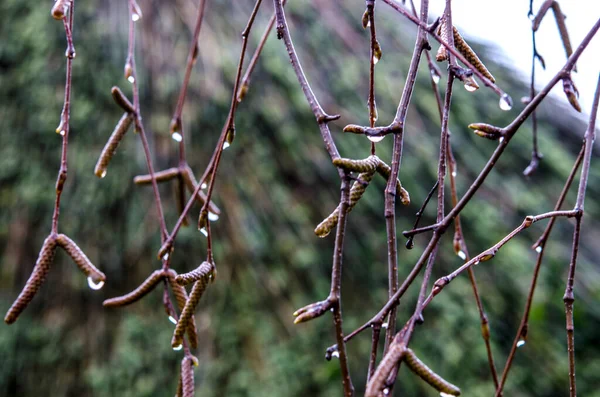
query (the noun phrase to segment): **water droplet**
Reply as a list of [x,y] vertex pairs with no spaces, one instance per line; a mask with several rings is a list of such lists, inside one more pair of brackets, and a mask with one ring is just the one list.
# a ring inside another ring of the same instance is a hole
[[431,69],[430,72],[431,78],[435,85],[436,83],[436,86],[439,82],[441,78],[441,77],[437,70],[435,69]]
[[543,250],[542,246],[540,245],[541,246],[537,246],[535,250],[537,253],[541,253]]
[[457,175],[457,174],[456,170],[453,170],[452,173],[452,177],[456,177]]
[[333,351],[331,355],[331,356],[335,358],[339,358],[339,351],[337,350],[335,351]]
[[387,329],[389,324],[387,323],[389,322],[384,322],[383,324],[382,322],[381,328],[386,329]]
[[140,15],[136,12],[134,12],[131,17],[132,21],[135,22],[139,21],[140,17]]
[[499,140],[500,144],[501,143],[504,141],[504,137],[500,137]]
[[461,260],[465,260],[466,258],[466,253],[464,251],[460,250],[461,251],[458,251],[457,255]]
[[389,395],[390,390],[388,389],[390,388],[384,388],[382,392],[383,392],[384,395]]
[[475,85],[469,83],[465,83],[464,86],[465,90],[469,91],[467,92],[472,92],[476,91],[479,87]]
[[208,185],[207,184],[203,182],[201,186],[201,189],[206,189]]
[[200,231],[204,236],[208,237],[208,233],[206,228],[201,228]]
[[173,132],[171,135],[172,139],[178,142],[181,142],[182,140],[182,135],[178,132]]
[[182,349],[183,347],[183,345],[181,344],[179,345],[178,345],[174,347],[173,348],[174,351],[178,351]]
[[100,178],[104,178],[106,176],[107,172],[107,170],[103,170],[100,176]]
[[214,222],[218,220],[219,219],[219,215],[216,214],[209,211],[208,213],[208,217],[209,221]]
[[375,143],[379,142],[383,140],[385,136],[367,136],[367,137],[370,141]]
[[62,137],[63,136],[66,134],[66,131],[64,130],[60,130],[59,133]]
[[370,27],[371,25],[371,23],[370,18],[366,25],[366,27]]
[[224,150],[230,147],[230,143],[228,142],[224,142],[223,146],[223,150]]
[[453,395],[443,392],[440,392],[440,397],[454,397]]
[[171,323],[176,324],[177,324],[177,320],[173,317],[172,316],[168,316],[168,319]]
[[101,289],[104,285],[105,284],[104,281],[101,280],[97,282],[90,276],[87,279],[88,284],[91,289],[93,290],[97,290]]
[[132,84],[135,82],[135,78],[132,76],[130,76],[126,79]]
[[513,102],[511,98],[508,94],[503,94],[501,98],[500,97],[499,106],[501,110],[507,111],[511,110],[513,105]]
[[481,262],[478,260],[477,260],[473,263],[473,265],[477,265]]
[[375,65],[379,62],[379,58],[378,57],[374,55],[373,58],[373,62]]
[[526,342],[524,339],[521,339],[517,342],[516,347],[518,348],[524,346]]
[[167,261],[169,257],[169,253],[168,252],[164,254],[162,258],[162,259],[166,261],[166,259]]

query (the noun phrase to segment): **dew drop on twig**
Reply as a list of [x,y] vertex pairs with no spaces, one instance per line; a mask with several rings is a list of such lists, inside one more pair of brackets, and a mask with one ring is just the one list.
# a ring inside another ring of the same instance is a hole
[[140,15],[136,12],[134,10],[134,14],[133,12],[131,18],[133,22],[135,22],[139,21],[140,17]]
[[461,251],[458,251],[457,255],[461,260],[465,260],[466,258],[466,253],[464,251],[460,250]]
[[384,388],[382,392],[383,392],[384,395],[389,395],[390,390],[388,389],[390,388]]
[[181,142],[182,140],[182,135],[178,132],[173,132],[171,136],[172,136],[173,140],[178,141],[176,142]]
[[219,215],[216,214],[209,211],[208,213],[208,217],[209,221],[214,222],[218,220],[219,219]]
[[103,170],[100,176],[100,178],[104,178],[106,176],[107,172],[106,170]]
[[388,328],[388,324],[389,323],[385,322],[383,324],[382,322],[381,328],[385,329]]
[[512,109],[513,103],[512,98],[507,94],[503,94],[500,99],[499,102],[499,108],[505,111],[508,111]]
[[173,317],[172,316],[168,316],[168,319],[171,323],[176,324],[177,324],[177,320]]
[[230,147],[230,143],[228,142],[224,142],[223,145],[223,150],[224,150]]
[[135,78],[132,76],[130,76],[126,79],[132,84],[135,82]]
[[200,231],[204,236],[208,237],[208,233],[206,228],[201,228]]
[[340,351],[336,350],[332,352],[331,355],[331,356],[335,358],[339,358],[339,352]]
[[436,83],[436,86],[439,82],[441,78],[441,77],[437,70],[435,69],[431,69],[430,72],[431,78],[435,85]]
[[469,91],[467,92],[472,92],[476,91],[479,87],[475,85],[467,83],[465,83],[464,86],[465,90]]
[[383,140],[385,136],[367,136],[367,137],[370,141],[375,143],[379,142]]
[[174,347],[173,348],[174,351],[178,351],[182,349],[183,347],[183,345],[181,344],[179,345],[178,345]]
[[521,339],[517,342],[516,347],[518,348],[524,346],[526,342],[524,339]]
[[206,189],[207,188],[207,184],[203,182],[201,186],[201,189]]
[[105,284],[104,281],[102,281],[96,282],[90,275],[87,279],[88,285],[92,290],[97,290],[101,289],[104,285]]
[[453,395],[443,392],[440,392],[440,397],[454,397]]
[[535,250],[537,253],[541,253],[543,250],[542,246],[540,245],[541,246],[537,246],[535,249]]

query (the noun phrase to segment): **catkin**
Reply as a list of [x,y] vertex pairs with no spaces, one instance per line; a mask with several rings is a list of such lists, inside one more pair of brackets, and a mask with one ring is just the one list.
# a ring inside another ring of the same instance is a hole
[[124,113],[103,149],[94,170],[95,175],[101,178],[103,178],[106,174],[107,167],[115,152],[119,144],[131,125],[133,119],[129,113]]
[[45,280],[45,278],[52,264],[56,250],[56,235],[50,235],[45,240],[40,251],[34,268],[23,289],[6,314],[4,320],[8,324],[13,324],[21,313],[31,301]]
[[[174,270],[170,269],[167,272],[168,281],[178,306],[179,310],[182,312],[185,306],[188,299],[188,295],[184,287],[176,282],[177,274]],[[196,350],[198,341],[197,330],[194,316],[191,316],[188,325],[187,329],[188,339],[192,348]]]
[[[177,177],[181,174],[179,168],[174,167],[165,170],[159,171],[154,173],[154,177],[157,182],[165,182]],[[152,183],[152,179],[151,175],[147,174],[145,175],[141,175],[134,177],[134,183],[141,185],[148,184]]]
[[[410,204],[410,196],[408,192],[403,188],[399,179],[397,179],[396,188],[396,195],[400,197],[402,204],[406,206]],[[387,164],[382,161],[380,161],[377,168],[377,172],[387,180],[388,180],[391,175],[391,168]]]
[[495,79],[479,58],[474,51],[466,42],[455,27],[453,28],[454,44],[455,48],[463,55],[470,64],[472,66],[491,81],[493,84],[495,81]]
[[[374,172],[366,172],[360,174],[352,186],[350,192],[350,200],[347,212],[348,214],[360,199],[364,193],[374,174]],[[317,226],[314,231],[316,235],[322,238],[327,236],[337,225],[339,218],[340,205],[338,205],[334,211]]]
[[369,381],[366,388],[365,397],[378,397],[381,390],[385,387],[385,383],[389,375],[404,353],[404,351],[398,343],[394,341],[389,347],[389,352],[385,354],[376,370]]
[[366,172],[374,172],[379,164],[380,160],[377,156],[372,155],[362,160],[357,160],[345,158],[337,158],[333,160],[333,166],[340,167],[348,171],[365,173]]
[[195,309],[199,302],[208,284],[208,277],[204,277],[195,282],[191,291],[189,298],[186,302],[178,321],[171,342],[173,348],[180,346],[183,341],[183,334],[189,323],[191,318],[193,318]]
[[194,381],[193,366],[193,362],[191,358],[186,356],[183,359],[181,363],[181,373],[182,393],[183,397],[194,397]]
[[212,272],[212,267],[209,263],[205,261],[199,266],[194,270],[188,273],[180,274],[176,277],[176,282],[180,285],[187,285],[207,276]]
[[409,369],[420,377],[433,387],[439,392],[441,392],[455,396],[459,396],[461,392],[458,387],[448,382],[425,365],[415,354],[412,350],[407,348],[404,359]]
[[115,86],[113,86],[111,90],[111,93],[114,100],[123,110],[129,113],[135,113],[135,109],[133,105],[127,98],[123,92],[121,91],[119,87]]
[[91,277],[94,282],[104,282],[106,278],[105,274],[100,271],[93,265],[89,259],[76,244],[76,243],[64,234],[58,234],[56,241],[67,253],[86,276]]
[[105,300],[103,303],[103,307],[119,307],[128,305],[133,303],[139,300],[153,290],[156,286],[166,275],[163,270],[156,270],[139,286],[131,292],[125,295]]
[[[445,41],[447,42],[448,41],[448,37],[447,26],[445,19],[444,18],[440,21],[440,25],[438,28],[437,34]],[[444,45],[440,45],[436,55],[436,62],[440,62],[448,60],[448,53],[447,49]]]

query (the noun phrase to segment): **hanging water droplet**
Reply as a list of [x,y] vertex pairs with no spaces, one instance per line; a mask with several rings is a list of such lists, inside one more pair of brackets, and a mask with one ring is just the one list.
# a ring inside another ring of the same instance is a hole
[[105,284],[104,281],[101,280],[97,282],[90,276],[87,278],[88,286],[93,290],[97,290],[101,289],[104,285]]
[[478,260],[477,260],[473,263],[473,265],[477,265],[481,262]]
[[183,345],[181,344],[179,345],[178,345],[174,347],[173,348],[174,351],[178,351],[182,349],[183,347]]
[[383,140],[385,136],[367,136],[367,137],[370,141],[375,143],[379,142]]
[[513,103],[512,98],[507,94],[503,94],[499,101],[499,108],[505,111],[508,111],[512,109]]
[[371,21],[369,20],[366,25],[366,27],[370,27],[371,25]]
[[132,14],[131,18],[133,22],[135,22],[139,21],[140,17],[140,15],[136,12],[134,11]]
[[172,139],[176,141],[177,142],[181,142],[182,140],[182,135],[178,132],[173,132],[171,135]]
[[435,69],[431,69],[430,72],[431,78],[435,85],[436,83],[436,86],[439,82],[441,78],[441,77],[437,70]]
[[469,91],[467,92],[472,92],[476,91],[479,87],[476,85],[471,84],[469,83],[465,83],[464,86],[465,90]]
[[132,76],[130,76],[126,79],[132,84],[135,82],[135,78]]
[[461,251],[458,251],[457,255],[461,260],[465,260],[466,258],[466,253],[464,251],[460,250]]
[[339,352],[340,351],[336,350],[332,352],[331,356],[335,358],[339,358]]
[[106,176],[107,172],[107,170],[103,170],[100,176],[100,178],[104,178]]
[[526,342],[524,339],[521,339],[517,342],[516,347],[518,348],[524,346]]
[[223,146],[223,150],[224,150],[230,147],[231,144],[228,142],[224,142]]
[[383,392],[384,395],[389,395],[390,390],[388,389],[390,388],[384,388],[382,392]]
[[537,246],[535,250],[537,253],[541,253],[543,250],[542,246],[540,245],[538,246]]
[[378,57],[374,55],[373,58],[373,64],[375,64],[375,65],[379,62],[380,58],[378,58]]
[[219,215],[216,214],[209,211],[208,213],[208,217],[209,221],[214,222],[218,220],[219,219]]
[[60,130],[59,134],[62,136],[65,136],[66,132],[65,130]]
[[502,143],[504,141],[504,137],[500,137],[499,139],[499,143]]
[[452,174],[452,177],[456,177],[457,175],[457,174],[456,170],[453,170],[451,174]]
[[208,233],[206,228],[201,228],[200,231],[204,236],[208,237]]
[[386,329],[387,329],[389,324],[387,323],[389,322],[384,322],[383,324],[382,322],[381,328]]
[[172,316],[168,316],[168,319],[171,323],[176,324],[177,324],[177,320],[173,317]]
[[203,182],[201,186],[201,189],[206,189],[207,188],[207,184]]
[[440,392],[440,397],[454,397],[453,395],[443,392]]
[[169,253],[168,252],[164,254],[162,258],[162,259],[166,261],[166,259],[167,261],[169,257]]

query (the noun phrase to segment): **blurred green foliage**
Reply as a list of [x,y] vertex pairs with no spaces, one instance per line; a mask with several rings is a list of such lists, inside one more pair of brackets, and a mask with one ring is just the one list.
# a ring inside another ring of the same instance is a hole
[[[197,315],[200,334],[199,367],[196,371],[197,396],[341,396],[339,364],[323,360],[325,349],[335,341],[328,317],[294,327],[291,312],[328,294],[333,238],[317,239],[312,228],[338,204],[338,177],[326,154],[316,124],[290,66],[282,43],[272,37],[267,43],[248,94],[237,113],[237,139],[224,155],[216,186],[216,200],[224,214],[213,228],[219,277],[202,300]],[[69,171],[59,229],[73,238],[109,278],[103,291],[89,291],[84,278],[63,253],[58,255],[47,282],[15,325],[0,325],[0,396],[153,396],[174,395],[181,354],[168,347],[172,328],[163,311],[159,291],[123,310],[103,310],[101,300],[133,290],[160,263],[154,258],[160,239],[150,188],[132,186],[132,176],[146,172],[140,142],[133,133],[126,137],[102,181],[93,176],[95,160],[121,112],[110,100],[110,86],[117,84],[129,91],[122,74],[126,42],[127,15],[124,2],[104,0],[78,4],[76,12],[72,131],[69,148]],[[64,33],[61,23],[51,20],[46,5],[15,0],[0,2],[0,118],[4,123],[0,142],[0,311],[5,312],[28,278],[40,246],[50,227],[56,173],[59,165],[60,139],[53,131],[59,121],[64,85]],[[461,217],[471,253],[480,252],[507,234],[527,215],[551,210],[580,145],[585,126],[551,98],[542,106],[540,145],[545,156],[537,173],[529,179],[521,176],[530,156],[530,127],[527,122]],[[314,90],[327,112],[343,115],[331,127],[342,156],[360,158],[370,154],[367,139],[340,133],[347,123],[367,123],[368,39],[360,24],[363,4],[290,1],[288,17],[299,55]],[[190,1],[172,3],[149,0],[141,3],[145,15],[138,25],[138,63],[144,121],[149,131],[157,170],[176,165],[177,152],[167,130],[180,85],[196,5]],[[206,166],[227,111],[240,45],[239,35],[253,4],[246,2],[209,2],[200,40],[200,53],[184,113],[190,164],[198,174]],[[515,397],[565,395],[568,388],[563,296],[573,223],[562,220],[553,232],[533,305],[527,345],[519,350],[504,394]],[[462,389],[465,396],[491,395],[493,389],[469,280],[461,276],[425,311],[425,323],[417,329],[411,345],[426,363]],[[383,212],[383,181],[376,180],[349,218],[343,281],[344,327],[348,332],[370,318],[387,300],[386,242]],[[535,257],[530,247],[543,229],[543,223],[527,230],[476,271],[490,323],[497,367],[501,370],[521,315]],[[575,319],[579,394],[599,397],[600,341],[598,214],[600,169],[594,160],[591,171],[576,288]],[[414,201],[408,208],[398,208],[397,230],[410,229],[415,213],[436,179],[439,121],[426,67],[423,63],[408,119],[400,178]],[[523,106],[518,102],[510,113],[499,111],[498,98],[484,88],[471,95],[457,85],[450,125],[458,169],[459,191],[464,193],[496,145],[473,135],[466,127],[470,122],[508,123]],[[385,54],[377,66],[376,91],[381,125],[392,120],[403,87],[415,30],[383,5],[377,11],[379,38]],[[205,239],[191,226],[178,235],[173,267],[183,272],[198,266],[205,254]],[[358,396],[364,386],[371,335],[363,334],[349,344],[350,364]],[[486,48],[480,52],[502,87],[516,99],[527,94],[526,86],[510,69],[493,63]],[[443,239],[433,278],[439,277],[461,265],[451,248],[452,232]],[[434,396],[436,392],[402,368],[397,395]],[[406,276],[428,239],[421,235],[410,252],[399,243],[400,275]],[[173,225],[177,216],[172,186],[160,186],[168,224]],[[267,1],[257,20],[249,48],[252,52],[272,9]],[[413,311],[417,290],[414,286],[399,307],[400,324]],[[378,145],[378,155],[389,162],[391,138]],[[429,206],[422,224],[432,223],[435,216],[434,206]],[[574,202],[574,188],[567,203]]]

